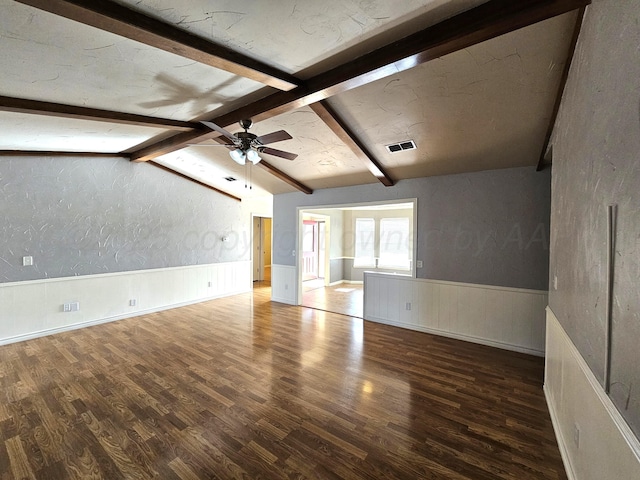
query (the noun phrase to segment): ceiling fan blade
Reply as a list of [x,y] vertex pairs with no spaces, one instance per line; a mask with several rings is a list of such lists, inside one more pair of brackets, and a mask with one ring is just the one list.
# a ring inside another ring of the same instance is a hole
[[209,128],[218,132],[225,136],[235,144],[235,143],[240,140],[234,135],[223,128],[219,126],[212,122],[206,121],[202,121],[199,123],[201,123]]
[[254,140],[264,145],[290,139],[292,139],[291,135],[283,130],[278,131],[268,134],[259,136]]
[[264,147],[259,149],[260,152],[283,158],[289,160],[294,160],[298,155],[296,154],[280,150],[268,147]]

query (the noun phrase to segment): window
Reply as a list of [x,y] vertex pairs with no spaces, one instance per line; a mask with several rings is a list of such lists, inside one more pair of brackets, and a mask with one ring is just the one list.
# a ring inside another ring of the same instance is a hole
[[375,222],[373,218],[356,218],[355,227],[355,250],[354,267],[375,267]]
[[408,218],[384,218],[380,220],[380,247],[378,268],[402,269],[410,270],[410,227]]

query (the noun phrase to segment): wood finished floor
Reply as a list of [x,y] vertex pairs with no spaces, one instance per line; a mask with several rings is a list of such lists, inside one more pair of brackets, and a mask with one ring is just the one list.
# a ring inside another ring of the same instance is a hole
[[340,284],[326,287],[322,286],[308,289],[304,287],[307,282],[303,282],[303,294],[302,305],[311,308],[320,309],[328,312],[339,313],[360,318],[363,317],[363,284]]
[[542,359],[308,309],[269,302],[269,289],[259,288],[250,293],[0,347],[0,479],[83,479],[203,479],[207,478],[284,479],[564,479],[564,473],[542,392]]

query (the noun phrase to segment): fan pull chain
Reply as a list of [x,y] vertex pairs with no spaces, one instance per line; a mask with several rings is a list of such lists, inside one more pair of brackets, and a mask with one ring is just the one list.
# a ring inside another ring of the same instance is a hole
[[245,189],[247,188],[251,190],[252,188],[252,166],[253,166],[252,162],[247,161],[244,166],[245,166]]

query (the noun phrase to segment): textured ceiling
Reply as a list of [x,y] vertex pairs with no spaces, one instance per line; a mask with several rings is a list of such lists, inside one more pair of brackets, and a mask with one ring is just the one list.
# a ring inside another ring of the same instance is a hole
[[362,54],[486,1],[482,0],[406,0],[400,1],[378,0],[270,0],[258,2],[254,0],[225,0],[221,1],[199,0],[182,1],[166,0],[122,0],[117,3],[128,5],[151,16],[179,26],[189,31],[227,46],[290,73],[303,73],[302,78],[308,77],[313,73],[339,65]]
[[[326,101],[345,122],[354,138],[363,144],[393,181],[415,177],[538,164],[572,37],[576,13],[570,12],[480,43],[363,85],[329,96]],[[273,87],[88,25],[11,0],[0,1],[0,97],[35,100],[184,121],[216,118],[277,92]],[[304,81],[386,45],[484,3],[478,0],[345,1],[231,1],[121,0],[116,3],[245,55]],[[255,123],[251,131],[260,136],[283,128],[294,138],[272,146],[299,155],[293,162],[263,153],[263,160],[311,190],[379,182],[364,161],[309,106],[301,105]],[[0,150],[128,153],[178,133],[171,129],[10,111],[0,111]],[[293,192],[297,187],[259,166],[249,168],[236,165],[222,146],[189,146],[155,158],[156,162],[238,197]],[[418,149],[389,155],[384,145],[410,139],[416,142]],[[242,130],[236,125],[223,125],[234,133]],[[198,139],[204,145],[215,145],[215,140]],[[224,180],[228,175],[238,179],[237,183]]]

